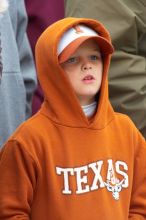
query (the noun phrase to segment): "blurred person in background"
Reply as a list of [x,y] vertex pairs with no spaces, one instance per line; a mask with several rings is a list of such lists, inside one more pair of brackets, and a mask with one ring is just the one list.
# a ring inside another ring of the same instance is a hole
[[[0,0],[0,10],[1,14],[0,19],[1,46],[1,65],[0,69],[2,73],[0,88],[0,148],[6,140],[14,131],[21,123],[31,116],[32,112],[32,97],[37,84],[36,73],[34,65],[33,58],[29,43],[27,37],[26,33],[27,21],[27,16],[23,0],[10,0],[8,1],[4,0]],[[2,15],[2,9],[4,6],[5,10]]]
[[[64,0],[44,0],[43,2],[39,0],[25,0],[26,8],[28,16],[28,27],[27,31],[29,40],[32,48],[33,53],[34,55],[34,50],[36,42],[38,38],[45,29],[50,25],[56,21],[64,17]],[[32,109],[32,113],[34,114],[39,110],[44,98],[40,84],[39,84],[36,91],[35,92],[33,99]]]
[[[0,3],[0,20],[1,18],[2,17],[4,12],[7,10],[8,6],[8,2],[5,0],[1,0]],[[1,30],[0,33],[0,81],[1,83],[2,71],[3,67],[2,66],[2,62],[1,49],[2,51],[1,44]],[[1,29],[1,21],[0,23],[0,31]]]

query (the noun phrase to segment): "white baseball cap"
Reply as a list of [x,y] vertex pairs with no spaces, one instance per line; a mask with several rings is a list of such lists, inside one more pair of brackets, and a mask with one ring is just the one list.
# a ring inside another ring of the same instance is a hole
[[62,63],[66,61],[76,50],[84,41],[91,38],[96,40],[102,54],[109,54],[113,53],[114,50],[112,45],[103,37],[99,35],[96,31],[85,25],[80,24],[71,28],[64,33],[58,45],[57,51],[58,53],[59,62]]

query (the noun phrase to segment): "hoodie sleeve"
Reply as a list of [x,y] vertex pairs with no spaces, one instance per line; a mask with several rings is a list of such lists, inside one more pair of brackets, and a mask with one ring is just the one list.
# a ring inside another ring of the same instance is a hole
[[21,145],[21,144],[14,140],[10,140],[12,141],[9,141],[1,152],[0,157],[0,219],[17,219],[29,220],[30,218],[31,206],[33,198],[34,191],[36,186],[36,181],[37,177],[36,172],[36,164],[33,159],[24,149]]
[[139,132],[135,131],[138,133],[134,136],[136,136],[136,138],[134,138],[135,147],[136,151],[135,156],[134,171],[133,180],[132,193],[130,207],[129,216],[129,220],[145,220],[146,218],[146,143],[144,139]]
[[17,2],[18,12],[17,37],[16,35],[19,53],[20,62],[20,66],[23,78],[26,91],[26,119],[31,116],[31,111],[32,105],[31,107],[32,101],[32,97],[34,92],[36,88],[37,80],[36,72],[35,68],[32,54],[26,33],[27,21],[27,16],[25,8],[24,1],[20,0],[18,1]]

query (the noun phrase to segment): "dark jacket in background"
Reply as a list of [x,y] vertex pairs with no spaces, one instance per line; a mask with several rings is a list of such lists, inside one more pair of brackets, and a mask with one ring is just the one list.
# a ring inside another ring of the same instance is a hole
[[[34,54],[35,46],[36,42],[41,33],[43,32],[46,27],[58,20],[64,17],[64,1],[62,0],[42,0],[44,1],[38,0],[25,0],[27,12],[28,14],[28,35],[33,52]],[[39,85],[36,91],[34,96],[32,109],[33,113],[33,114],[37,112],[40,107],[43,100],[43,96],[40,85]]]

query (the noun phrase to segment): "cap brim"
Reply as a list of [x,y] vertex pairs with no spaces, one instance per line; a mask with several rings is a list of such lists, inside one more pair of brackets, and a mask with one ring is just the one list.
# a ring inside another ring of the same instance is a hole
[[96,40],[102,54],[104,55],[108,54],[112,54],[114,52],[114,48],[113,47],[106,39],[101,37],[102,36],[93,36],[95,37],[88,36],[85,36],[81,37],[75,40],[68,45],[62,52],[59,56],[58,59],[59,59],[59,63],[62,63],[68,60],[69,58],[77,49],[83,42],[89,39],[93,39]]

